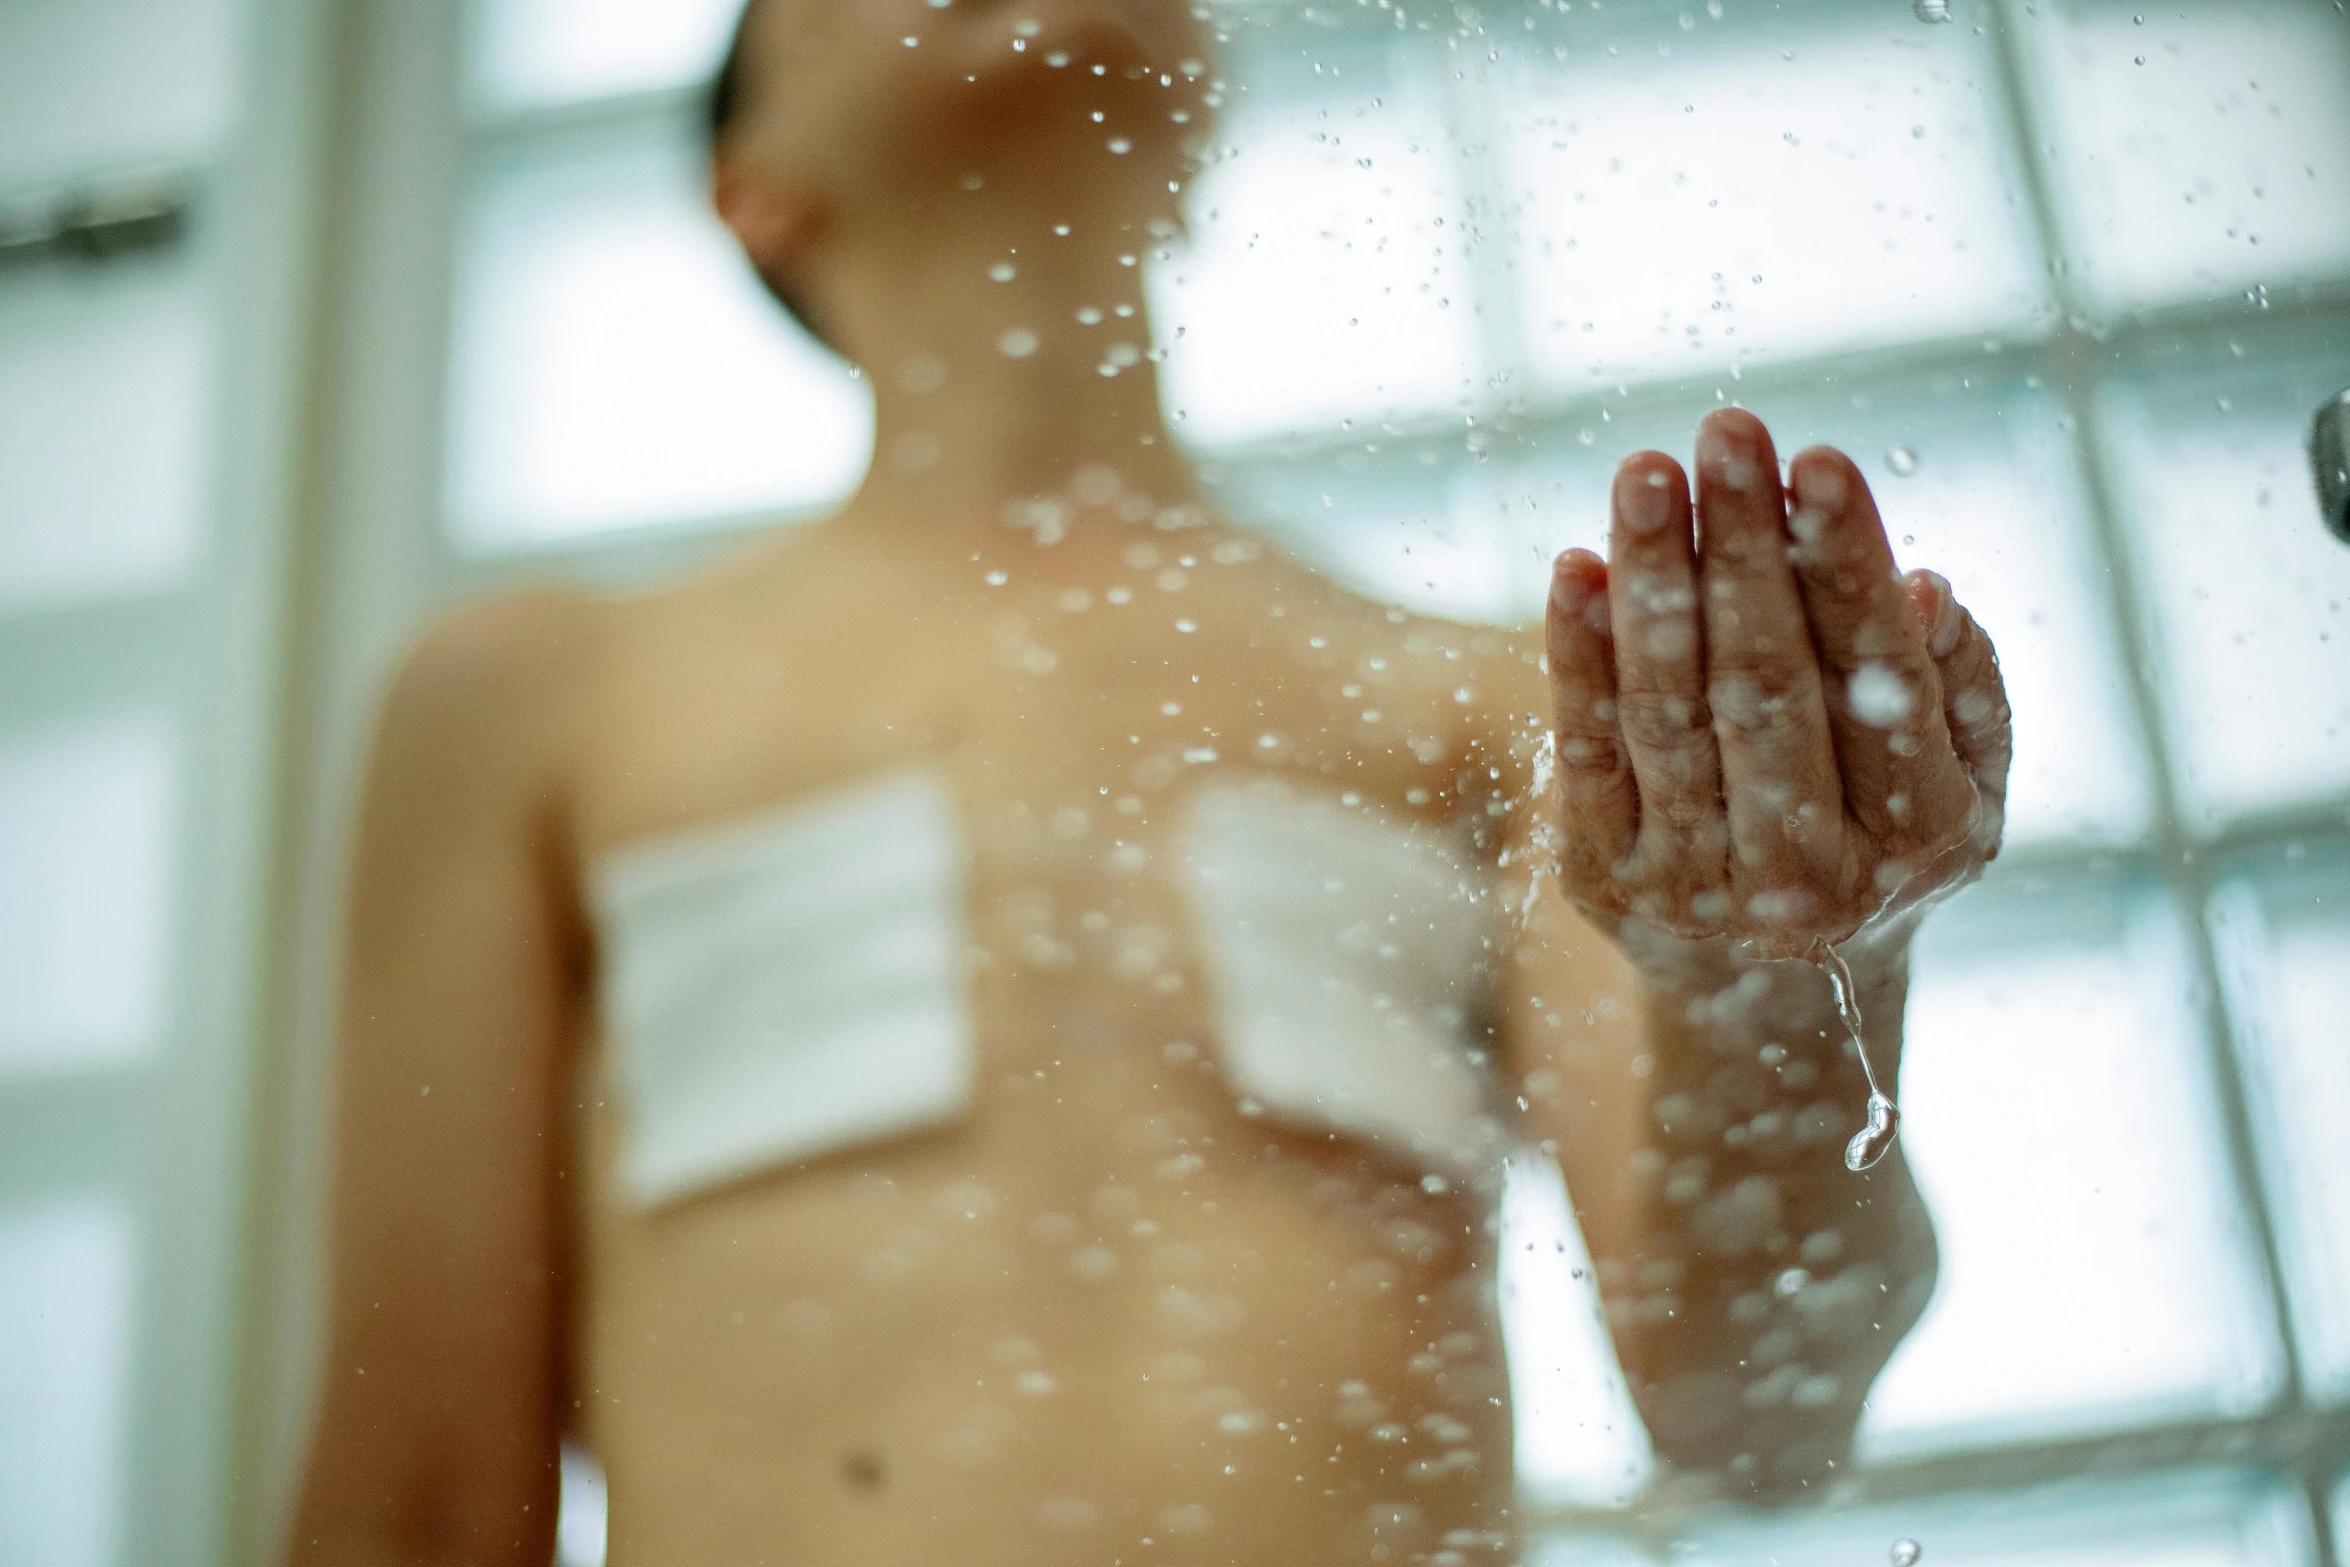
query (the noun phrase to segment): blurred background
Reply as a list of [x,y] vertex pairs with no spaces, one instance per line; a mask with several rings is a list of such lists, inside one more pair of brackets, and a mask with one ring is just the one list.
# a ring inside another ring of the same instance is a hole
[[[1825,1509],[1732,1524],[1637,1507],[1646,1449],[1586,1297],[1555,1178],[1523,1171],[1511,1190],[1508,1301],[1528,1501],[1554,1529],[1544,1562],[1877,1563],[1896,1534],[1927,1539],[1933,1564],[2342,1567],[2350,1499],[2350,553],[2320,530],[2304,444],[2311,412],[2350,380],[2350,21],[2338,0],[1954,0],[1938,25],[1901,0],[1303,0],[1221,6],[1223,118],[1185,241],[1147,258],[1168,404],[1232,510],[1371,594],[1473,620],[1536,613],[1551,552],[1601,538],[1609,468],[1728,400],[1863,459],[1905,560],[1942,569],[2000,643],[2017,714],[2009,851],[1923,938],[1903,1091],[1911,1149],[1943,1235],[1940,1292],[1874,1395],[1859,1465]],[[311,1378],[334,908],[357,750],[388,660],[438,607],[530,574],[631,582],[676,569],[746,527],[821,515],[857,482],[871,433],[862,383],[780,320],[702,207],[697,115],[735,0],[0,0],[0,1565],[80,1567],[252,1560],[288,1493]],[[601,1560],[596,1478],[584,1455],[566,1469],[565,1560]]]

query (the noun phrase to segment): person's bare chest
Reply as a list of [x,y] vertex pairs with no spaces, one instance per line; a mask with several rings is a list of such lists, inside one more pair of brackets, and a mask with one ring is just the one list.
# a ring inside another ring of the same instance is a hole
[[[575,866],[596,955],[594,1010],[625,1063],[694,1054],[718,1031],[747,1036],[730,1051],[776,1067],[831,1018],[849,1057],[921,1033],[928,1055],[895,1063],[912,1102],[878,1129],[967,1109],[977,1085],[1047,1068],[1068,1035],[1188,1048],[1214,1064],[1234,1100],[1260,1099],[1317,1123],[1386,1131],[1424,1158],[1463,1145],[1483,1104],[1468,1071],[1491,914],[1477,844],[1439,813],[1453,758],[1383,649],[1332,651],[1335,638],[1240,595],[1171,595],[1149,607],[1031,594],[940,609],[845,606],[787,625],[713,612],[684,618],[615,673],[607,723],[588,725],[579,770]],[[1314,1052],[1352,1058],[1355,1081],[1307,1081]],[[704,1091],[735,1102],[762,1096],[749,1082]]]

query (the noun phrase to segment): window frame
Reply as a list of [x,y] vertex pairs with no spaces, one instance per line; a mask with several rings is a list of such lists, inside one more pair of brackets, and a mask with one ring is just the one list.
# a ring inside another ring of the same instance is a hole
[[[331,11],[303,0],[242,0],[228,10],[236,108],[214,144],[180,151],[194,209],[189,232],[166,254],[114,262],[36,261],[34,267],[138,265],[183,272],[209,335],[196,546],[173,581],[49,596],[0,611],[0,723],[16,727],[152,706],[166,712],[176,742],[165,951],[154,1033],[129,1060],[42,1063],[0,1081],[0,1202],[92,1197],[126,1209],[134,1242],[114,1561],[129,1564],[241,1559],[241,1403],[257,1102],[264,1098],[275,932],[276,824],[291,613],[286,587],[297,551],[309,416],[304,398],[316,311],[321,177],[328,138]],[[49,170],[59,184],[149,173],[141,167]]]

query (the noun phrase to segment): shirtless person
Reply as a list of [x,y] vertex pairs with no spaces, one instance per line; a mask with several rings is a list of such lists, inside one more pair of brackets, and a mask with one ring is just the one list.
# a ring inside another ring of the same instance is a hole
[[[1846,1452],[1864,1392],[1931,1290],[1933,1242],[1900,1151],[1859,1175],[1838,1157],[1865,1095],[1809,948],[1834,941],[1857,973],[1879,1073],[1896,1070],[1908,933],[1996,849],[2007,730],[1992,649],[1938,577],[1898,577],[1862,476],[1832,450],[1780,464],[1756,419],[1723,411],[1698,432],[1694,476],[1648,452],[1618,474],[1609,561],[1573,551],[1555,565],[1546,636],[1511,637],[1392,613],[1347,595],[1217,519],[1169,440],[1147,362],[1102,374],[1148,340],[1138,270],[1208,112],[1199,38],[1182,0],[760,0],[748,20],[715,160],[717,206],[762,274],[870,376],[881,455],[845,510],[649,594],[519,594],[454,615],[423,639],[388,695],[359,834],[345,985],[332,1348],[292,1559],[324,1564],[547,1562],[563,1437],[604,1462],[615,1567],[756,1563],[1252,1564],[1511,1559],[1511,1420],[1493,1290],[1498,1157],[1510,1139],[1557,1151],[1600,1266],[1618,1346],[1662,1459],[1737,1494],[1789,1492]],[[1556,777],[1532,760],[1555,723]]]

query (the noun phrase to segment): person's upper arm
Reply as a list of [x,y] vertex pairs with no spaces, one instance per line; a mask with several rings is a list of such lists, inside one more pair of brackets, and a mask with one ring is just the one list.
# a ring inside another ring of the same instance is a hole
[[1643,1196],[1628,1174],[1646,1126],[1644,1085],[1633,1069],[1646,1040],[1636,976],[1618,947],[1567,902],[1555,872],[1560,828],[1546,764],[1551,722],[1549,691],[1541,664],[1523,649],[1539,645],[1539,633],[1527,631],[1485,662],[1477,681],[1488,696],[1476,749],[1501,778],[1492,784],[1509,807],[1494,841],[1502,891],[1495,947],[1494,999],[1500,1059],[1512,1099],[1523,1101],[1521,1131],[1553,1154],[1566,1176],[1585,1236],[1597,1253],[1629,1244],[1645,1220]]
[[407,661],[384,704],[359,822],[345,928],[338,1061],[330,1332],[317,1427],[291,1543],[294,1562],[548,1561],[556,1493],[562,1072],[575,967],[559,829],[563,670],[579,652],[581,610],[574,602],[542,597],[473,609],[436,629]]

